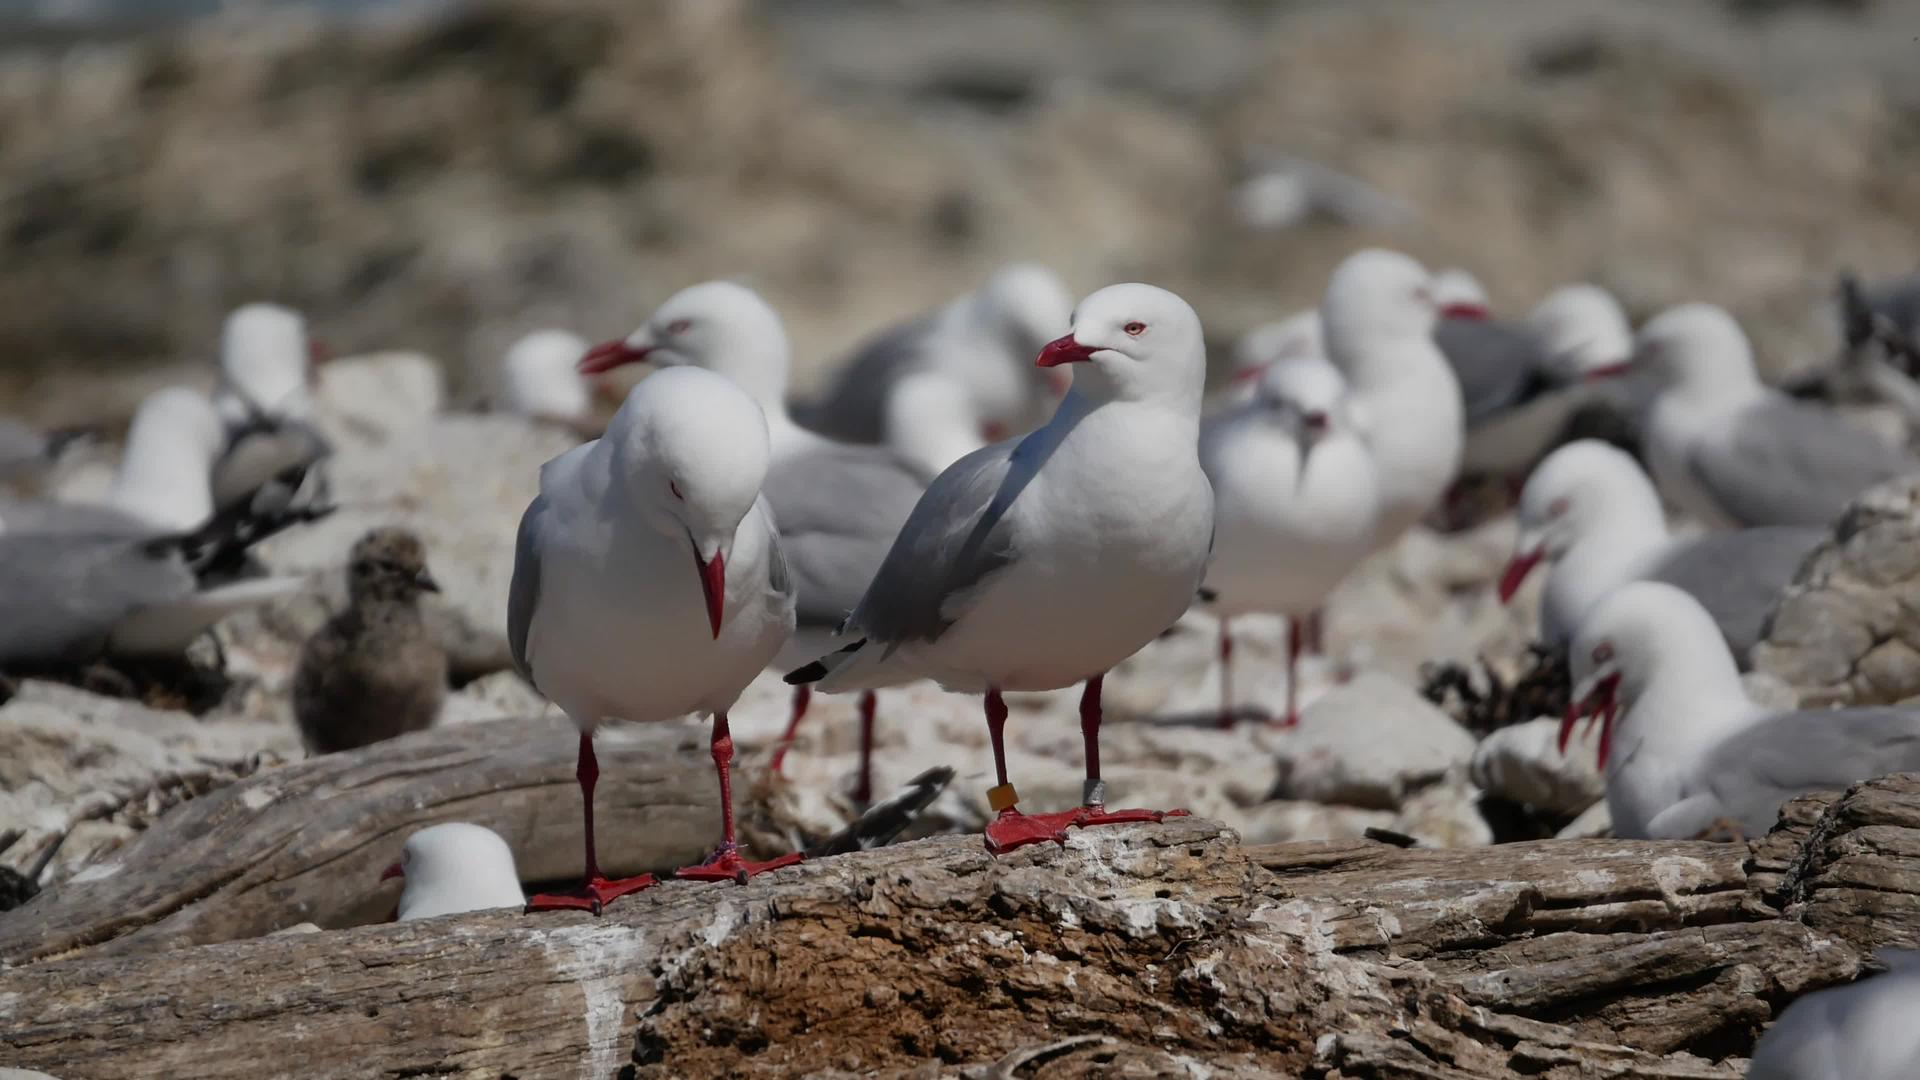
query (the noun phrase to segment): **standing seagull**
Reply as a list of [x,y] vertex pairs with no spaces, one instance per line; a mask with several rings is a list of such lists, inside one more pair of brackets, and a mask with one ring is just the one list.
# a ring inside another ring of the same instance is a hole
[[519,671],[569,716],[580,729],[578,780],[583,794],[586,881],[577,893],[534,897],[532,909],[577,908],[598,911],[605,903],[654,883],[651,875],[610,882],[598,871],[591,804],[598,773],[591,735],[603,720],[659,721],[694,712],[712,713],[712,752],[720,787],[724,841],[704,866],[680,870],[679,876],[707,880],[739,879],[797,861],[797,855],[757,864],[741,860],[735,842],[730,775],[733,750],[726,713],[756,674],[771,661],[794,628],[794,597],[771,514],[760,495],[769,457],[766,421],[753,401],[724,378],[696,369],[656,373],[633,389],[604,436],[550,460],[541,470],[540,491],[521,520],[509,598],[509,642]]
[[1812,549],[1827,537],[1826,529],[1780,526],[1716,532],[1685,540],[1672,537],[1652,483],[1630,455],[1597,440],[1578,440],[1551,453],[1525,482],[1518,509],[1520,530],[1513,556],[1498,586],[1501,603],[1509,602],[1536,564],[1551,562],[1540,613],[1541,637],[1550,645],[1565,646],[1594,606],[1619,587],[1633,580],[1663,581],[1689,593],[1709,611],[1742,667],[1760,637],[1766,619]]
[[226,444],[226,435],[215,407],[199,392],[179,386],[154,391],[143,400],[130,427],[123,454],[105,501],[113,509],[144,522],[156,530],[186,532],[199,528],[214,515],[215,501],[210,479]]
[[[928,676],[954,692],[982,692],[999,785],[987,793],[998,818],[986,827],[987,847],[996,852],[1063,836],[1067,826],[1161,819],[1160,811],[1106,811],[1097,755],[1102,675],[1172,624],[1188,607],[1205,571],[1213,524],[1213,496],[1196,454],[1205,359],[1201,325],[1191,307],[1173,293],[1140,283],[1105,287],[1080,303],[1071,333],[1044,346],[1038,365],[1080,364],[1072,388],[1049,423],[1023,438],[982,448],[946,469],[923,495],[846,626],[855,643],[787,676],[795,684],[818,682],[828,693],[890,683],[906,676]],[[1003,738],[1005,690],[1055,690],[1085,679],[1080,713],[1086,752],[1085,805],[1062,813],[1023,816],[1008,778]]]
[[1434,279],[1410,256],[1369,248],[1347,258],[1335,271],[1321,306],[1329,357],[1347,378],[1356,417],[1374,456],[1381,507],[1375,531],[1375,547],[1390,545],[1434,506],[1459,474],[1464,440],[1464,417],[1460,386],[1432,337],[1437,317],[1460,312],[1444,309],[1437,298]]
[[[785,400],[790,363],[788,339],[778,314],[755,292],[737,284],[713,280],[674,293],[639,329],[624,339],[595,347],[580,364],[595,373],[626,363],[646,361],[664,366],[691,365],[719,373],[748,393],[768,418],[772,463],[762,489],[779,527],[783,550],[797,589],[797,631],[779,658],[784,670],[829,651],[839,626],[860,599],[925,488],[917,473],[884,447],[837,443],[802,428],[791,419]],[[853,798],[864,806],[872,797],[871,766],[875,698],[871,688],[861,696],[861,767]],[[790,722],[771,763],[776,776],[808,708],[811,690],[805,684],[795,688]]]
[[1288,618],[1287,703],[1284,724],[1292,726],[1298,722],[1297,662],[1304,643],[1306,625],[1336,586],[1368,552],[1378,505],[1373,461],[1348,412],[1344,381],[1330,363],[1320,357],[1297,357],[1275,361],[1262,372],[1251,399],[1209,420],[1201,432],[1200,459],[1216,497],[1216,529],[1213,557],[1205,578],[1220,619],[1219,653],[1222,672],[1221,727],[1232,726],[1230,618],[1249,612],[1278,612]]
[[440,591],[427,567],[424,546],[415,534],[396,527],[371,530],[354,545],[348,561],[349,605],[307,639],[296,668],[292,692],[295,714],[309,751],[320,754],[352,749],[432,726],[447,696],[448,654],[419,607],[423,593]]
[[1818,406],[1798,401],[1760,382],[1746,334],[1724,309],[1696,302],[1671,309],[1648,321],[1638,336],[1635,364],[1651,373],[1660,388],[1646,416],[1647,446],[1651,471],[1663,495],[1683,509],[1714,526],[1828,525],[1855,496],[1881,482],[1920,470],[1920,460]]
[[387,868],[380,879],[402,878],[404,888],[395,914],[398,922],[473,911],[522,906],[525,902],[512,851],[498,834],[483,826],[462,822],[448,822],[419,829],[405,841],[400,859]]
[[1599,604],[1583,623],[1571,655],[1575,704],[1563,722],[1562,745],[1578,713],[1602,715],[1600,758],[1615,835],[1625,838],[1690,838],[1729,823],[1747,837],[1763,833],[1775,823],[1779,806],[1798,794],[1844,788],[1871,777],[1920,769],[1920,712],[1891,708],[1771,712],[1748,699],[1718,628],[1696,601],[1672,586],[1649,581],[1625,585]]

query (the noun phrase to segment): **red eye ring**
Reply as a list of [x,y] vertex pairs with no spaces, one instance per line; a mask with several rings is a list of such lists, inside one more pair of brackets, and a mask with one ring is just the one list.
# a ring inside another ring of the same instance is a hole
[[1605,662],[1613,658],[1613,648],[1609,642],[1604,642],[1595,648],[1593,655],[1594,662]]
[[1552,516],[1558,516],[1567,512],[1569,508],[1569,501],[1564,497],[1553,500],[1549,507],[1549,514]]
[[1130,336],[1137,337],[1145,331],[1146,326],[1143,322],[1137,321],[1133,321],[1126,324],[1123,328],[1124,332]]
[[669,487],[672,494],[675,498],[684,501],[684,496],[682,492],[675,481],[670,480]]
[[690,320],[682,318],[672,321],[667,328],[668,332],[672,334],[678,334],[686,332],[690,327]]

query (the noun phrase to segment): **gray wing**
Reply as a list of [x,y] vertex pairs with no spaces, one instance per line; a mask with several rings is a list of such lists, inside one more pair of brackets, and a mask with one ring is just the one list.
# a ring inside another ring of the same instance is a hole
[[858,347],[829,390],[801,412],[799,418],[806,427],[833,438],[854,443],[877,443],[883,439],[884,407],[888,392],[898,377],[924,360],[924,347],[936,317],[930,314],[887,329]]
[[849,621],[849,627],[888,648],[907,641],[935,641],[959,615],[952,602],[1013,561],[1012,536],[1004,515],[1034,471],[1021,466],[1024,454],[1042,453],[1038,440],[1032,436],[1018,442],[997,443],[967,455],[940,474],[917,503]]
[[539,541],[539,531],[548,509],[547,499],[542,495],[534,498],[524,513],[517,532],[514,566],[509,586],[507,631],[510,653],[515,667],[524,678],[537,686],[527,657],[527,643],[530,625],[539,600],[541,572]]
[[157,534],[152,525],[110,507],[94,504],[72,503],[49,499],[30,500],[0,500],[0,521],[6,535],[52,535],[133,538],[153,537]]
[[215,506],[221,509],[249,503],[262,511],[283,508],[303,486],[309,472],[331,453],[331,446],[316,429],[295,419],[258,418],[231,434],[226,449],[213,466],[211,484]]
[[1895,708],[1870,708],[1833,711],[1803,711],[1775,714],[1721,741],[1708,754],[1703,768],[1714,793],[1751,836],[1764,832],[1774,824],[1779,806],[1791,797],[1808,792],[1843,789],[1860,781],[1884,775],[1920,770],[1920,712]]
[[1774,526],[1714,533],[1676,545],[1647,575],[1649,579],[1673,585],[1692,595],[1714,618],[1741,668],[1746,668],[1749,651],[1759,641],[1763,626],[1785,588],[1792,582],[1808,554],[1829,535],[1825,529],[1790,526]]
[[1460,384],[1469,427],[1531,397],[1545,387],[1534,362],[1537,350],[1531,337],[1519,327],[1499,322],[1465,319],[1446,319],[1437,324],[1433,336]]
[[917,475],[887,452],[874,447],[843,445],[808,452],[779,463],[770,473],[764,490],[778,526],[780,540],[797,589],[797,616],[800,626],[837,627],[858,604],[925,490]]
[[88,659],[99,652],[116,623],[135,609],[187,596],[198,587],[173,541],[65,534],[16,535],[10,532],[0,538],[0,664],[33,664]]
[[1694,478],[1727,514],[1744,525],[1829,525],[1853,498],[1876,484],[1919,470],[1920,461],[1821,407],[1782,397],[1772,397],[1738,415],[1726,439],[1700,439],[1687,461]]

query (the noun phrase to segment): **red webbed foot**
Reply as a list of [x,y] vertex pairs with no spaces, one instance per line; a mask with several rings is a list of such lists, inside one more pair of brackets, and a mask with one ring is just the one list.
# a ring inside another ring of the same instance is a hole
[[755,875],[794,865],[804,861],[804,856],[796,851],[764,862],[754,862],[743,859],[734,844],[724,844],[702,864],[677,870],[674,877],[685,880],[719,882],[732,881],[744,885]]
[[1102,806],[1093,805],[1082,808],[1086,815],[1074,824],[1082,828],[1103,825],[1133,823],[1158,823],[1169,817],[1191,816],[1186,809],[1155,810],[1132,808],[1109,810]]
[[1086,813],[1085,807],[1047,814],[1026,815],[1010,805],[1000,809],[998,816],[985,827],[985,842],[988,851],[995,855],[1003,854],[1025,846],[1049,841],[1064,844],[1068,828],[1079,823]]
[[621,897],[644,890],[658,883],[658,879],[649,873],[619,880],[596,876],[587,879],[579,888],[564,893],[540,894],[530,897],[524,909],[526,913],[560,910],[583,910],[599,915],[606,905]]

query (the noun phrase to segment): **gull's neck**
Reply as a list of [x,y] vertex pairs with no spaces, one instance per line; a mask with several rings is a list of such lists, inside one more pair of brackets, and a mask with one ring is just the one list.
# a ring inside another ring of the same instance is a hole
[[1714,641],[1676,641],[1664,652],[1638,689],[1623,683],[1621,690],[1621,729],[1616,743],[1624,750],[1637,745],[1639,753],[1652,753],[1680,768],[1696,760],[1723,739],[1753,723],[1764,712],[1747,697],[1732,657],[1716,632]]

